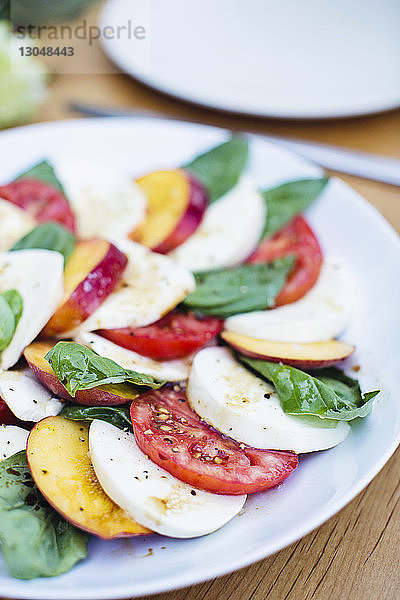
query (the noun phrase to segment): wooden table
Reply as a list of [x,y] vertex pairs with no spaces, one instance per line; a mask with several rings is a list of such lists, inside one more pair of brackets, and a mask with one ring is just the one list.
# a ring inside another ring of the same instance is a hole
[[[372,483],[351,503],[317,530],[279,553],[238,572],[188,589],[157,595],[157,600],[307,600],[398,600],[400,595],[399,543],[400,535],[400,448]],[[40,121],[75,117],[67,108],[68,101],[76,100],[113,106],[141,107],[160,110],[167,115],[183,116],[207,123],[262,132],[296,136],[384,154],[400,158],[400,111],[382,115],[350,120],[303,123],[283,122],[236,117],[191,106],[166,98],[115,72],[107,75],[61,75],[54,81],[49,98],[38,117]],[[348,177],[343,178],[375,205],[395,228],[400,232],[400,189]],[[97,65],[105,64],[106,58],[98,50],[95,59]],[[107,71],[113,68],[107,63]]]

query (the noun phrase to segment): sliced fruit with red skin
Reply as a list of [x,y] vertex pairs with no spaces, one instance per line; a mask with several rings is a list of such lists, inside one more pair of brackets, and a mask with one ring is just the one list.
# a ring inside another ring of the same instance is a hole
[[33,343],[25,349],[24,354],[30,368],[41,383],[57,396],[63,399],[80,404],[90,406],[114,406],[124,404],[133,400],[139,395],[133,386],[126,384],[108,384],[87,390],[79,390],[73,399],[63,385],[58,379],[49,363],[44,357],[50,351],[54,344],[50,342],[43,341]]
[[81,529],[104,539],[110,539],[122,537],[130,537],[152,533],[148,529],[140,525],[106,495],[98,481],[92,466],[89,454],[89,425],[83,422],[71,421],[59,416],[44,418],[33,428],[28,438],[27,457],[32,476],[40,491],[52,506],[69,521]]
[[146,326],[157,321],[176,307],[195,289],[196,285],[194,276],[189,270],[178,264],[168,256],[157,253],[129,239],[115,241],[116,246],[128,257],[128,264],[123,273],[121,283],[88,319],[64,337],[74,337],[83,331],[97,331],[101,329],[118,329],[128,327],[132,328]]
[[50,184],[34,178],[23,178],[6,185],[0,187],[0,197],[16,205],[25,210],[39,223],[50,222],[50,221],[57,222],[74,232],[76,229],[75,218],[73,213],[67,200],[60,190]]
[[21,423],[19,420],[12,412],[4,401],[4,400],[0,398],[0,425],[20,425]]
[[187,356],[205,345],[218,335],[223,326],[223,320],[211,317],[197,317],[191,313],[186,313],[176,310],[171,312],[155,323],[146,327],[103,330],[97,331],[100,335],[123,347],[158,361],[179,359]]
[[208,204],[207,194],[203,186],[192,176],[183,170],[179,169],[152,172],[140,178],[136,182],[144,192],[148,201],[147,215],[143,223],[130,234],[131,239],[159,253],[166,254],[182,244],[188,237],[194,233],[201,223]]
[[304,218],[298,215],[285,227],[270,238],[264,239],[246,262],[251,263],[269,262],[287,256],[295,256],[295,263],[287,281],[275,300],[275,305],[279,306],[297,301],[305,295],[315,284],[319,275],[323,259],[322,251],[317,238]]
[[335,340],[323,342],[301,344],[297,343],[279,342],[258,339],[245,335],[228,331],[224,331],[221,335],[222,339],[235,349],[244,355],[262,360],[277,362],[281,362],[302,369],[313,369],[327,367],[335,364],[348,358],[354,350],[354,346]]
[[91,240],[78,243],[65,266],[64,275],[64,295],[63,299],[44,329],[44,334],[48,336],[57,336],[75,328],[87,319],[104,301],[112,292],[121,280],[123,272],[127,264],[127,257],[112,243],[102,240]]
[[151,460],[177,478],[195,487],[218,494],[238,495],[258,492],[280,484],[291,474],[298,464],[297,455],[290,452],[259,450],[238,443],[205,424],[189,406],[184,392],[165,387],[160,390],[145,393],[131,404],[131,416],[135,438],[139,447]]

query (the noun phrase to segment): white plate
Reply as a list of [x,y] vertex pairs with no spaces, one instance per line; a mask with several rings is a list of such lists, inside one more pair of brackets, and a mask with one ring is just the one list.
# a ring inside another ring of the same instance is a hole
[[123,26],[130,19],[132,24],[146,27],[146,40],[127,39],[123,34],[119,39],[103,39],[103,46],[110,58],[124,71],[152,87],[183,100],[222,110],[264,117],[295,118],[303,119],[353,116],[391,109],[400,105],[400,2],[396,0],[179,0],[108,0],[100,19],[102,26]]
[[[400,439],[400,394],[398,332],[400,328],[398,305],[400,290],[400,243],[395,233],[378,213],[350,188],[339,180],[333,180],[323,197],[308,214],[320,237],[324,248],[345,260],[357,277],[359,302],[346,337],[358,347],[354,362],[363,365],[359,375],[365,390],[382,389],[372,414],[354,426],[350,437],[337,448],[302,458],[298,470],[279,488],[250,498],[246,503],[245,512],[216,533],[200,539],[181,541],[152,536],[142,539],[107,542],[93,539],[90,543],[89,557],[70,572],[57,578],[25,582],[11,579],[0,562],[0,595],[16,598],[65,599],[107,599],[139,596],[185,586],[235,570],[275,552],[314,529],[349,502],[379,471],[395,449]],[[161,167],[174,167],[188,160],[191,155],[220,141],[226,134],[211,128],[166,121],[112,119],[69,121],[36,125],[0,133],[0,183],[41,158],[87,157],[123,171],[132,176]],[[256,140],[252,143],[250,169],[260,186],[269,186],[289,178],[316,175],[320,172],[295,156],[264,141]]]

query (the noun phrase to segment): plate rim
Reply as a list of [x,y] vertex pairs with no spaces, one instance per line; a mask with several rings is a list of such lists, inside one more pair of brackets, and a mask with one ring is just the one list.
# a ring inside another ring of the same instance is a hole
[[[132,66],[127,58],[114,49],[118,46],[112,40],[101,37],[100,42],[103,51],[115,66],[130,77],[136,82],[155,92],[161,93],[165,96],[176,101],[184,102],[195,107],[211,110],[215,110],[227,114],[259,119],[265,119],[298,121],[325,121],[330,119],[339,120],[361,117],[394,111],[400,108],[400,91],[389,98],[385,101],[360,104],[352,109],[335,110],[323,109],[317,110],[313,109],[309,110],[291,111],[268,110],[267,112],[242,110],[217,102],[209,102],[196,99],[188,93],[177,93],[172,86],[158,83],[156,78],[142,74]],[[100,27],[104,28],[109,21],[108,16],[113,9],[112,5],[121,0],[106,0],[100,11],[99,18]]]
[[[335,503],[334,508],[328,507],[318,514],[318,518],[312,517],[304,521],[296,528],[282,537],[279,544],[275,544],[273,548],[260,545],[245,556],[224,561],[218,565],[200,567],[197,574],[183,572],[158,581],[133,584],[135,591],[127,583],[117,587],[85,592],[62,590],[54,592],[50,590],[30,591],[26,588],[11,593],[6,590],[1,592],[3,597],[12,599],[21,598],[28,600],[89,600],[110,600],[156,594],[186,587],[228,574],[250,565],[276,553],[305,536],[339,512],[361,492],[377,475],[395,452],[400,443],[400,426],[391,443],[371,469]],[[46,121],[6,130],[0,133],[0,138],[18,136],[20,132],[67,127],[71,123],[95,128],[98,123],[112,128],[115,122],[119,123],[123,122],[135,124],[145,122],[154,123],[155,119],[148,117],[102,117],[94,118],[71,119],[59,121]],[[346,189],[350,190],[353,196],[353,201],[371,216],[389,239],[400,259],[400,237],[392,226],[379,211],[360,194],[344,181],[337,178]],[[166,119],[157,119],[158,122],[166,123],[171,126],[175,124],[222,132],[221,128],[186,122]],[[289,156],[295,156],[298,161],[298,155],[290,151],[282,151]],[[311,162],[301,158],[305,165]],[[273,147],[277,144],[267,143]],[[19,581],[9,578],[11,582]]]

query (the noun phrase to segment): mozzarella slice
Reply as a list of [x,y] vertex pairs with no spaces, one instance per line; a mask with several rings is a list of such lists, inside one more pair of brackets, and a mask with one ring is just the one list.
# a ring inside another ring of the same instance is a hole
[[47,250],[33,249],[0,254],[0,292],[12,289],[16,289],[21,295],[23,300],[23,311],[10,345],[1,353],[0,362],[0,368],[5,370],[13,366],[18,360],[25,347],[33,341],[53,314],[63,295],[63,257],[60,253]]
[[35,221],[28,213],[10,202],[0,198],[0,251],[2,252],[7,250],[10,248],[28,232],[35,227]]
[[228,496],[218,495],[196,489],[177,479],[151,461],[138,447],[133,434],[124,432],[103,421],[96,420],[91,423],[89,435],[90,456],[97,477],[104,490],[111,499],[128,513],[139,523],[163,535],[179,538],[198,537],[212,532],[223,526],[237,514],[243,506],[247,496]]
[[144,326],[155,322],[181,302],[195,287],[195,281],[193,275],[185,268],[177,264],[167,256],[155,253],[140,245],[129,240],[119,241],[113,241],[128,258],[128,264],[124,272],[121,284],[84,323],[72,332],[67,332],[63,337],[73,337],[82,331],[92,331],[100,329],[107,329]]
[[348,272],[338,261],[328,260],[323,265],[320,276],[315,286],[301,299],[296,302],[270,310],[253,312],[232,316],[225,321],[225,328],[230,331],[261,339],[272,341],[294,343],[311,343],[328,341],[340,335],[346,326],[350,317],[353,301],[353,289],[352,278]]
[[111,237],[125,237],[136,228],[145,216],[147,202],[144,194],[138,185],[124,176],[104,166],[80,160],[56,161],[55,168],[58,176],[64,187],[77,219],[77,227],[79,238],[88,239],[99,237],[107,239]]
[[25,421],[37,422],[49,416],[54,416],[60,413],[63,403],[52,395],[35,377],[31,370],[28,368],[23,370],[13,371],[5,371],[0,373],[0,396],[8,406],[14,415],[20,420]]
[[165,381],[176,382],[185,380],[188,378],[192,357],[189,357],[183,360],[157,361],[122,347],[96,334],[87,332],[82,332],[75,337],[76,342],[89,347],[98,354],[114,361],[124,368],[129,369],[152,376],[160,381]]
[[16,453],[26,449],[29,432],[19,427],[10,425],[0,425],[0,461],[10,457],[11,456]]
[[344,440],[350,431],[350,427],[346,422],[326,420],[310,416],[305,417],[288,415],[282,410],[278,395],[273,387],[259,378],[235,361],[231,352],[227,348],[216,347],[205,349],[199,352],[194,359],[187,390],[190,404],[200,417],[221,432],[236,440],[257,448],[279,450],[292,450],[297,453],[303,453],[326,449],[335,446]]
[[181,264],[193,271],[200,271],[222,267],[234,266],[247,258],[258,244],[265,224],[266,214],[266,208],[262,197],[251,180],[247,176],[243,176],[235,187],[219,200],[210,205],[200,226],[197,230],[189,239],[169,254]]

